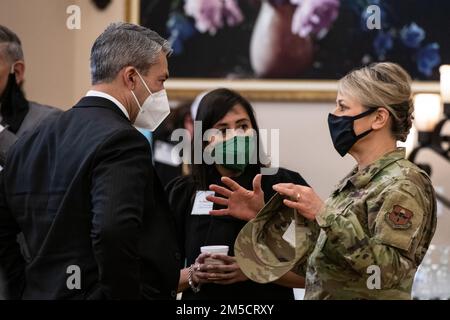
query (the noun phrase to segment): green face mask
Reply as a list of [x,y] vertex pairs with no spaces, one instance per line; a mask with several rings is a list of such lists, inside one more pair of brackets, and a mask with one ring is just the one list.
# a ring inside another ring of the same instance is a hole
[[212,154],[214,158],[216,163],[219,164],[228,169],[242,173],[250,162],[257,162],[251,157],[253,157],[256,145],[256,140],[254,136],[234,136],[233,138],[217,143],[214,147]]

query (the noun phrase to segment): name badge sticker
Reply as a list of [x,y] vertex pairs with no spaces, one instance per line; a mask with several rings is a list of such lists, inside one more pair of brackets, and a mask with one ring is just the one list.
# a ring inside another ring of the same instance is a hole
[[213,203],[207,200],[206,201],[206,197],[210,195],[214,195],[214,191],[197,191],[193,207],[191,213],[191,215],[209,215],[209,210],[210,212],[213,208]]

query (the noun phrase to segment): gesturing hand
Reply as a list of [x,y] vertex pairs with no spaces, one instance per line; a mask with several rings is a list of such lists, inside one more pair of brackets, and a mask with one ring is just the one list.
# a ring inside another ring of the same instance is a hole
[[255,175],[253,182],[253,191],[245,189],[236,182],[227,177],[222,177],[221,180],[229,189],[215,184],[211,185],[209,189],[224,197],[210,196],[205,197],[207,200],[219,205],[225,206],[225,209],[215,210],[211,210],[209,214],[217,216],[229,215],[239,219],[248,221],[254,218],[259,211],[264,207],[264,193],[261,188],[261,182],[262,174]]
[[287,207],[293,208],[297,210],[299,214],[310,220],[314,220],[316,215],[319,213],[324,204],[320,197],[316,194],[312,188],[293,184],[291,183],[279,183],[281,184],[273,185],[273,189],[282,195],[289,197],[291,200],[285,198],[283,202]]

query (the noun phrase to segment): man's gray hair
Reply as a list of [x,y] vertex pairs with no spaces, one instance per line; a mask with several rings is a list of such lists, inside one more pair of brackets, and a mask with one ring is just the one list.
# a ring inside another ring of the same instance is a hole
[[160,52],[170,55],[172,51],[169,42],[150,29],[138,25],[119,22],[110,24],[106,29],[95,41],[91,50],[91,57],[90,59],[92,84],[110,82],[115,79],[121,69],[128,66],[133,66],[141,73],[146,74],[151,65],[156,63]]
[[6,27],[0,24],[0,54],[4,54],[5,58],[9,60],[9,62],[13,63],[19,60],[23,60],[24,58],[21,42],[18,36],[12,31]]

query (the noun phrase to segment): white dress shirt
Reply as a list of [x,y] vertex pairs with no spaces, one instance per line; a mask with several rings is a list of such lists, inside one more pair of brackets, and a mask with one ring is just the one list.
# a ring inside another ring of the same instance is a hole
[[111,101],[124,113],[126,117],[130,120],[129,114],[128,113],[126,109],[123,105],[123,104],[118,101],[117,99],[110,95],[106,93],[99,91],[93,90],[89,90],[86,95],[86,96],[101,97],[107,99]]

